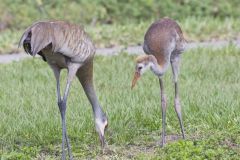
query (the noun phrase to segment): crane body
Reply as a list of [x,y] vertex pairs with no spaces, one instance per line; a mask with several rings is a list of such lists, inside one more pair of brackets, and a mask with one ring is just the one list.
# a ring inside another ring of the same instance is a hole
[[163,146],[165,143],[165,132],[166,114],[167,104],[162,77],[167,70],[171,64],[172,69],[175,92],[174,106],[178,117],[183,138],[185,138],[184,128],[183,126],[181,110],[179,94],[178,87],[178,79],[180,64],[180,59],[181,53],[183,53],[186,45],[186,41],[184,37],[181,29],[177,22],[169,18],[164,18],[160,20],[153,23],[148,29],[145,35],[144,40],[143,49],[146,55],[141,55],[136,58],[136,65],[134,77],[132,81],[132,88],[134,87],[138,79],[143,75],[145,71],[149,69],[157,76],[159,80],[161,96],[162,118],[162,138],[161,145]]
[[[78,78],[92,107],[94,115],[96,130],[98,132],[100,141],[103,148],[105,143],[104,135],[104,131],[108,124],[106,115],[102,109],[95,92],[93,84],[93,60],[95,52],[95,48],[93,43],[90,38],[85,32],[83,28],[77,25],[73,24],[63,21],[43,21],[41,22],[37,22],[27,28],[20,39],[19,46],[23,46],[25,52],[33,56],[37,54],[41,56],[43,60],[47,62],[52,69],[56,80],[57,96],[57,101],[62,121],[62,159],[66,159],[65,148],[65,141],[67,146],[69,158],[73,160],[70,143],[67,134],[65,112],[66,114],[66,107],[67,99],[71,84],[75,76]],[[66,86],[64,91],[63,96],[61,96],[60,87],[60,73],[62,69],[67,69],[68,73]]]

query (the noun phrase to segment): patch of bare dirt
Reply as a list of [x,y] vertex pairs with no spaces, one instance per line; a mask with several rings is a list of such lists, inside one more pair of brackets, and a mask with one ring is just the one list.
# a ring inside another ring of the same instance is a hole
[[[160,145],[159,146],[161,138],[162,137],[155,135],[153,135],[153,137],[157,136],[159,140],[158,141],[154,141],[154,140],[148,142],[135,144],[130,144],[125,146],[121,146],[109,145],[105,148],[105,150],[103,154],[97,156],[96,159],[100,160],[117,159],[133,159],[137,157],[139,155],[144,154],[142,155],[146,155],[150,158],[157,154],[156,153],[157,149],[159,149]],[[166,143],[173,142],[178,140],[182,138],[180,135],[167,135],[166,138]]]

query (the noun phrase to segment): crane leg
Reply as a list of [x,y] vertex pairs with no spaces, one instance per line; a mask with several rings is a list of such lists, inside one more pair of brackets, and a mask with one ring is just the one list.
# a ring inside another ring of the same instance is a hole
[[167,105],[166,96],[164,92],[163,80],[160,78],[159,77],[160,88],[161,96],[161,100],[162,116],[162,137],[161,146],[163,147],[165,143],[165,138],[166,122],[166,113]]
[[175,97],[174,104],[175,110],[177,114],[180,126],[183,139],[185,139],[184,127],[183,125],[181,109],[179,94],[178,83],[178,78],[180,63],[180,55],[177,56],[173,59],[171,61],[172,70],[173,74],[173,78],[175,87]]
[[56,82],[57,86],[56,84],[57,90],[56,95],[57,93],[57,101],[60,102],[61,100],[60,85],[60,71],[61,71],[59,67],[55,65],[50,65],[54,73],[54,75],[56,79]]
[[[58,101],[59,110],[61,114],[62,121],[63,123],[63,118],[62,114],[63,110],[62,112],[63,107],[61,103],[62,103],[61,93],[60,88],[60,73],[61,69],[56,65],[54,65],[50,64],[51,67],[54,73],[56,79],[57,95],[57,103]],[[65,141],[64,140],[66,139],[68,145],[69,143],[69,142],[66,132],[64,133],[64,137],[62,137],[62,159],[66,159],[65,152],[65,143],[64,145]],[[71,154],[68,149],[69,156],[70,157],[72,157]],[[70,146],[66,146],[69,148],[70,148]]]
[[105,129],[106,129],[108,124],[107,119],[107,117],[98,101],[98,99],[95,92],[93,82],[93,62],[91,61],[81,67],[77,73],[77,76],[81,84],[90,103],[91,103],[94,115],[96,130],[98,133],[102,149],[104,149],[105,141],[104,135]]
[[[60,73],[61,69],[58,66],[54,65],[50,65],[53,70],[56,80],[57,88],[57,100],[59,108],[60,114],[61,112],[61,100],[62,102],[61,98],[60,85]],[[72,159],[71,148],[68,137],[67,136],[66,132],[65,131],[64,135],[67,145],[69,158]],[[62,156],[64,160],[65,157],[65,150]],[[65,145],[61,146],[64,147],[64,146]],[[61,116],[62,118],[62,115]]]
[[65,139],[66,141],[68,150],[68,154],[70,159],[73,159],[73,156],[72,156],[70,143],[67,135],[66,124],[65,116],[66,110],[66,104],[69,91],[71,83],[78,69],[81,65],[79,64],[71,64],[68,69],[68,73],[67,82],[63,98],[61,98],[60,87],[60,68],[55,65],[50,65],[52,69],[53,69],[57,84],[57,95],[59,110],[61,114],[62,124],[62,159],[66,160],[65,147]]

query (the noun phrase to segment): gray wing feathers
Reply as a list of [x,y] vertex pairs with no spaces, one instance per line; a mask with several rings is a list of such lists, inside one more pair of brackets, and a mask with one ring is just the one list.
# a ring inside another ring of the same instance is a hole
[[31,49],[33,55],[35,55],[40,51],[43,49],[52,42],[51,36],[52,37],[50,34],[52,33],[51,31],[51,27],[49,25],[42,23],[43,24],[35,25],[31,30],[32,35],[31,40],[31,47],[32,51]]
[[85,61],[85,60],[93,57],[95,52],[95,48],[91,40],[81,27],[62,21],[49,21],[45,22],[38,22],[26,29],[20,40],[19,45],[20,46],[24,45],[24,50],[26,47],[32,56],[37,54],[45,48],[51,43],[51,48],[52,53],[59,53],[70,58],[75,61]]
[[39,22],[35,23],[31,26],[26,29],[21,38],[19,42],[19,47],[23,45],[24,41],[28,36],[31,32],[31,42],[30,40],[31,48],[31,52],[33,56],[35,55],[44,48],[52,42],[52,29],[49,23],[42,22]]
[[32,28],[36,25],[43,22],[40,22],[42,21],[38,22],[37,22],[28,27],[24,32],[20,39],[18,46],[19,47],[23,45],[23,41],[27,38],[28,34],[30,33]]
[[65,38],[62,31],[61,26],[55,25],[51,27],[53,27],[54,28],[51,33],[52,33],[52,51],[54,52],[58,52],[60,48],[61,48],[64,43]]

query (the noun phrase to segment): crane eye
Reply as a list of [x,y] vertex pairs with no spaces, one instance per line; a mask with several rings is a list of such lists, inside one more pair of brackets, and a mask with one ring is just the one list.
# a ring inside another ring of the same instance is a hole
[[141,66],[139,66],[138,69],[140,70],[144,67]]

